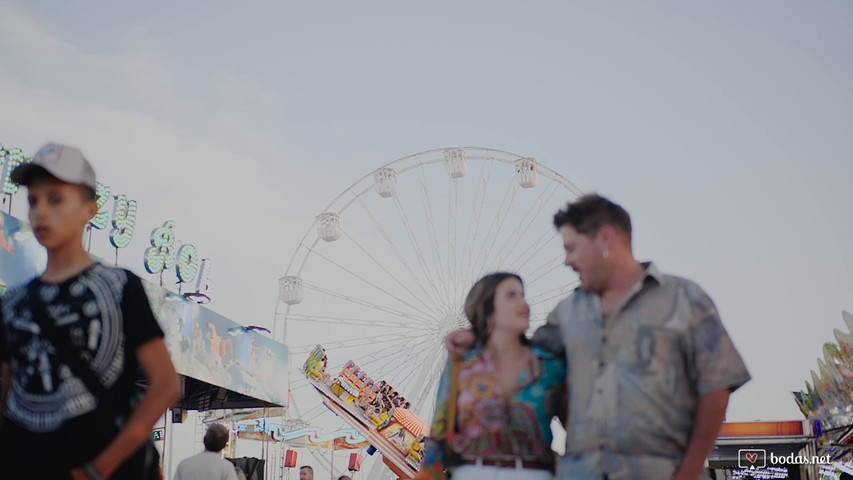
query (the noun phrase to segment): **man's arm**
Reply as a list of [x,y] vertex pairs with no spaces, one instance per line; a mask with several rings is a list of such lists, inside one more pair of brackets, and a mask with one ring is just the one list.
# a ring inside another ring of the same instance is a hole
[[456,360],[461,360],[465,354],[474,344],[476,340],[476,336],[471,329],[462,329],[449,333],[445,339],[445,344],[450,358]]
[[704,394],[700,397],[695,417],[694,428],[686,454],[682,463],[674,475],[673,480],[696,480],[700,478],[706,459],[712,450],[719,433],[725,415],[729,397],[731,392],[728,388]]
[[563,337],[561,333],[560,324],[555,308],[549,313],[546,323],[538,328],[534,333],[531,342],[540,348],[553,354],[561,359],[565,359],[565,346],[563,342]]

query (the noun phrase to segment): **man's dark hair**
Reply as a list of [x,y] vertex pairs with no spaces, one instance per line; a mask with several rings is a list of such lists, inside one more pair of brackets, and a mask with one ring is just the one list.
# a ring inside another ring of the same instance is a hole
[[339,477],[338,480],[352,480],[351,476],[343,475]]
[[313,475],[313,468],[309,465],[305,465],[301,467],[300,466],[300,470],[305,469],[312,473]]
[[220,452],[226,445],[229,439],[229,432],[227,428],[220,424],[211,424],[208,428],[204,437],[203,442],[206,450],[213,452]]
[[630,216],[622,207],[606,198],[594,193],[590,193],[582,196],[574,202],[569,202],[565,210],[558,211],[554,217],[554,225],[558,230],[564,225],[570,225],[579,233],[589,236],[595,235],[603,225],[609,225],[627,234],[630,240],[632,229]]

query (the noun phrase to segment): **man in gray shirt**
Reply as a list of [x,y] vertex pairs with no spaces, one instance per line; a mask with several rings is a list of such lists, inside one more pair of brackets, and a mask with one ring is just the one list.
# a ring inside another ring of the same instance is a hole
[[[557,478],[576,480],[694,480],[708,478],[703,463],[712,449],[726,411],[729,395],[751,378],[727,334],[711,299],[695,282],[660,273],[654,264],[635,261],[632,250],[630,216],[621,206],[592,193],[582,197],[556,214],[553,222],[561,236],[566,255],[565,264],[577,272],[581,285],[552,311],[546,324],[536,331],[532,342],[553,352],[565,355],[569,390],[566,453],[559,466]],[[456,332],[447,340],[452,354],[471,343],[468,335]]]
[[174,480],[239,480],[234,465],[220,456],[220,452],[224,449],[229,439],[229,430],[221,424],[213,424],[208,427],[203,441],[205,447],[204,451],[194,456],[185,459],[180,462],[175,472]]

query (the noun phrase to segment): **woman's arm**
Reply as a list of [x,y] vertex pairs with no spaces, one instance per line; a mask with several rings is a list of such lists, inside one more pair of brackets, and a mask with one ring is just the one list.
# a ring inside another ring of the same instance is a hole
[[[164,413],[170,407],[180,398],[181,390],[179,378],[171,361],[163,338],[156,338],[139,346],[135,352],[140,365],[149,379],[149,387],[138,407],[132,414],[124,427],[112,441],[91,463],[95,470],[104,478],[109,478],[121,464],[135,452],[148,438],[154,425]],[[81,467],[71,471],[74,480],[90,478]]]

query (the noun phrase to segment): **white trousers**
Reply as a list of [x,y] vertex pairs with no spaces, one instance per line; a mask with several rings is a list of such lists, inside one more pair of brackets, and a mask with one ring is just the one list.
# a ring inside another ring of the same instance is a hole
[[484,465],[462,465],[453,469],[451,480],[553,480],[554,476],[550,471],[508,467],[500,467]]

